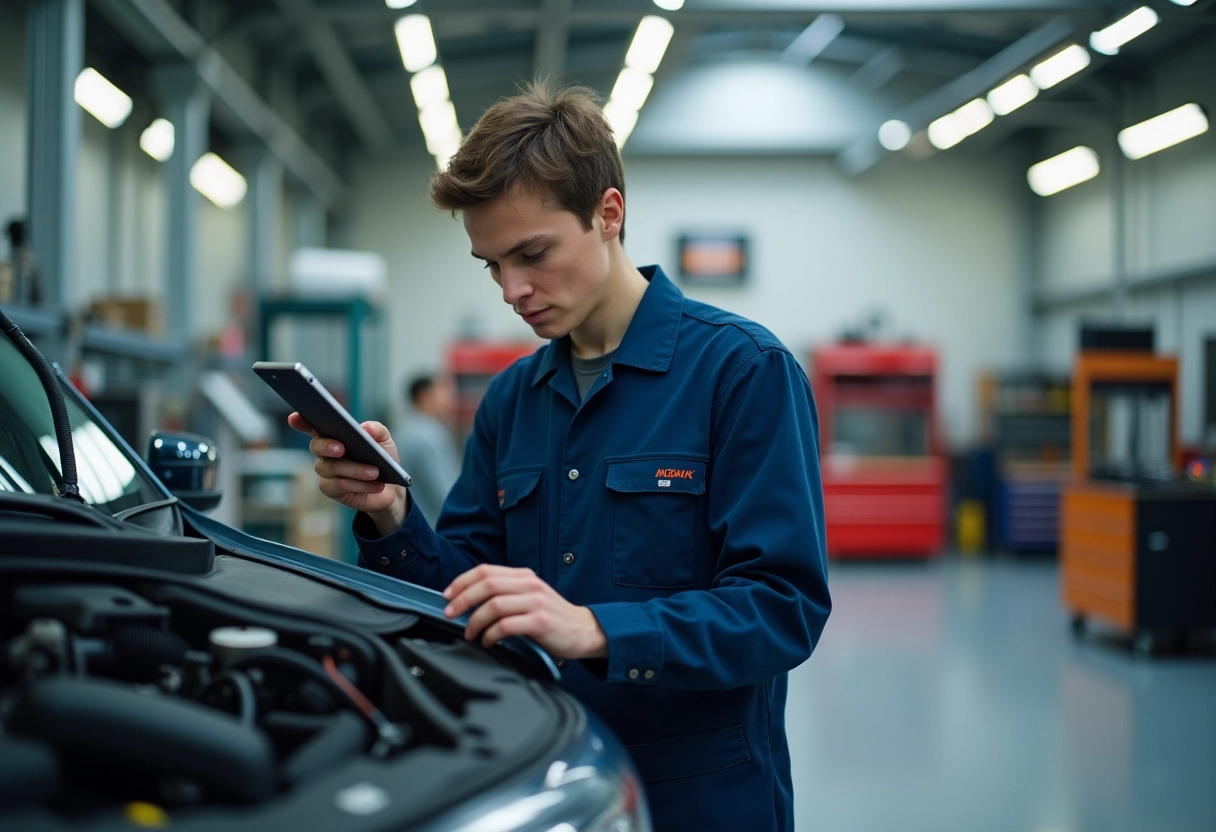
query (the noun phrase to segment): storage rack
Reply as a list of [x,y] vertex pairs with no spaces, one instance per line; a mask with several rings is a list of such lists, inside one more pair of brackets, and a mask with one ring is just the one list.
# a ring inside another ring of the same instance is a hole
[[985,434],[993,449],[995,482],[992,490],[995,542],[1000,548],[1012,551],[1054,551],[1058,544],[1059,491],[1069,473],[1071,440],[1070,380],[1066,377],[1037,373],[998,373],[987,375],[981,382],[981,407]]

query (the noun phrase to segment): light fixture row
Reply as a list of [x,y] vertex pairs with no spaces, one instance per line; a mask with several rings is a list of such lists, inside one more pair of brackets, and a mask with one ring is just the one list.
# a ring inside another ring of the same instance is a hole
[[[459,147],[462,135],[454,105],[450,99],[450,91],[445,71],[438,62],[438,55],[430,20],[425,14],[414,14],[401,17],[394,23],[394,32],[404,68],[411,73],[410,86],[428,151],[435,159],[438,169],[443,170]],[[413,4],[402,0],[386,0],[392,8],[400,8]]]
[[[617,147],[622,148],[636,125],[638,114],[653,86],[653,76],[660,64],[674,32],[674,25],[664,17],[651,15],[642,18],[635,32],[625,57],[624,63],[604,108],[604,113],[613,131]],[[677,9],[683,4],[665,0],[655,4],[666,9]]]
[[[1117,138],[1121,150],[1128,159],[1136,160],[1202,134],[1209,129],[1208,117],[1201,106],[1196,103],[1189,103],[1121,130]],[[1100,172],[1099,157],[1093,149],[1085,146],[1079,146],[1035,164],[1028,169],[1027,178],[1031,189],[1040,196],[1049,196],[1093,178]]]
[[[1016,75],[997,86],[984,97],[971,100],[954,111],[931,122],[927,130],[928,140],[938,150],[949,149],[993,122],[996,117],[1007,115],[1033,100],[1040,91],[1053,87],[1089,66],[1091,62],[1089,50],[1075,42],[1032,66],[1027,72]],[[1122,47],[1157,24],[1160,16],[1150,6],[1140,6],[1102,29],[1091,33],[1089,39],[1090,49],[1109,56],[1117,54]],[[898,151],[907,145],[912,136],[911,126],[899,120],[890,120],[880,127],[878,137],[883,147],[891,151]],[[1172,0],[1178,5],[1190,5],[1196,0]]]
[[[86,67],[78,75],[74,83],[74,99],[76,103],[112,130],[126,123],[133,109],[132,99],[93,67]],[[247,194],[247,182],[243,176],[214,152],[206,152],[193,163],[189,175],[190,184],[203,195],[219,207],[229,209],[239,204]],[[139,146],[157,161],[164,162],[172,157],[175,144],[175,126],[166,119],[157,117],[140,133]]]
[[[438,56],[429,19],[426,15],[414,14],[400,17],[393,26],[405,70],[412,73],[411,86],[429,152],[433,155],[442,170],[460,145],[461,133],[443,69],[437,64]],[[661,16],[645,16],[639,24],[627,53],[624,66],[604,107],[604,113],[613,129],[618,147],[622,147],[637,123],[638,113],[653,85],[653,75],[660,63],[674,31],[672,24]],[[667,12],[681,9],[685,0],[652,0],[656,6]],[[416,0],[384,0],[388,8],[401,9],[413,6]]]

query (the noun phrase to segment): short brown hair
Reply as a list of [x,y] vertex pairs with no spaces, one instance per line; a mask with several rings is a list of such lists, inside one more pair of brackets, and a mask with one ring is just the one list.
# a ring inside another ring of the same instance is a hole
[[[582,86],[554,87],[550,81],[534,81],[513,97],[502,99],[486,110],[444,170],[435,175],[430,184],[430,199],[435,206],[453,213],[491,201],[520,184],[554,200],[560,208],[575,214],[590,231],[595,210],[604,191],[614,187],[624,194],[623,166],[611,127],[601,111],[596,93]],[[619,237],[624,240],[623,222]]]

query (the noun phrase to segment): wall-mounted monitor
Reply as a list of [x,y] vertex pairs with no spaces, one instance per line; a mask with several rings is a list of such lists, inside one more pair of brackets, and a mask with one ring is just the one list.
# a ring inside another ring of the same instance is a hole
[[680,236],[678,242],[678,259],[680,280],[687,285],[730,286],[743,284],[746,280],[749,264],[748,238],[742,233],[688,233]]

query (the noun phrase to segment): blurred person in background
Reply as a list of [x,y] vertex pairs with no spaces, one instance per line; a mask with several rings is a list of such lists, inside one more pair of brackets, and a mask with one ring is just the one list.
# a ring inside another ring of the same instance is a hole
[[454,419],[456,399],[454,381],[447,375],[427,375],[414,376],[406,386],[408,410],[393,432],[401,463],[415,481],[409,493],[423,515],[433,523],[437,520],[444,502],[460,471],[452,424]]

